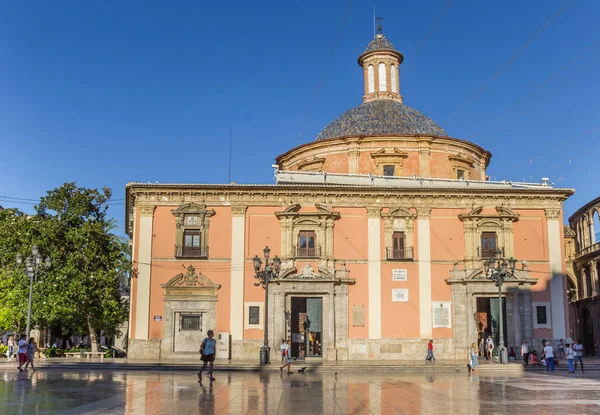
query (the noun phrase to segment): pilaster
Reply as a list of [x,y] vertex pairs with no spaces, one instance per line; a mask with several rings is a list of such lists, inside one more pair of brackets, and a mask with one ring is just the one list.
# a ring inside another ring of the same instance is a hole
[[151,291],[151,267],[153,232],[153,216],[155,209],[155,205],[143,205],[139,207],[140,218],[139,223],[139,238],[137,262],[138,276],[136,280],[136,288],[135,307],[136,311],[135,324],[135,340],[145,340],[149,338],[150,305]]
[[381,208],[367,208],[368,224],[368,301],[368,327],[369,339],[381,339],[381,324],[382,318],[381,295]]
[[430,235],[430,220],[431,208],[417,208],[418,249],[419,285],[419,304],[420,326],[420,337],[423,339],[432,337],[432,307],[431,280],[431,258]]
[[230,290],[230,330],[232,341],[242,340],[244,331],[244,280],[245,258],[245,217],[248,206],[240,205],[232,206],[231,261]]
[[551,316],[553,335],[555,339],[566,338],[565,305],[565,301],[566,293],[562,266],[563,262],[561,239],[562,226],[560,221],[561,215],[561,210],[556,208],[551,209],[546,209],[548,244],[549,256],[548,254],[550,268]]

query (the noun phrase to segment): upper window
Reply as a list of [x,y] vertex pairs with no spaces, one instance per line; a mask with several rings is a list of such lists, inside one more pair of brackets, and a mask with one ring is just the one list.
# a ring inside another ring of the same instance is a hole
[[395,174],[395,166],[393,165],[384,165],[383,168],[383,175],[386,176],[394,176]]
[[494,258],[497,254],[497,237],[496,232],[482,232],[481,237],[481,247],[480,258]]
[[395,93],[397,92],[397,87],[398,77],[396,67],[395,65],[391,65],[390,71],[391,79],[390,81],[391,85],[391,91]]
[[533,309],[534,321],[533,328],[536,329],[542,328],[546,328],[551,329],[550,306],[550,302],[533,302],[532,305]]
[[187,203],[172,211],[176,219],[176,235],[175,258],[208,258],[208,241],[210,217],[214,215],[216,211],[207,209],[205,204]]
[[387,91],[386,70],[385,64],[383,63],[379,63],[378,69],[379,81],[379,91]]
[[319,255],[318,249],[316,245],[316,236],[314,231],[300,231],[298,236],[298,240],[297,257],[318,257]]
[[373,94],[375,86],[374,85],[374,69],[373,65],[369,65],[368,68],[367,72],[368,78],[368,92]]
[[465,178],[465,171],[460,169],[457,169],[457,179],[460,180],[464,180]]

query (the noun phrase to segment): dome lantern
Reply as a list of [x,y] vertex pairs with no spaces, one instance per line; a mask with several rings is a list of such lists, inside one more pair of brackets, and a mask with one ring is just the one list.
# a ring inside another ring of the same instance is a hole
[[363,68],[364,80],[364,91],[363,102],[367,102],[378,99],[391,99],[400,102],[404,102],[400,92],[400,84],[399,80],[400,66],[403,60],[403,56],[381,32],[381,26],[378,26],[378,32],[362,54],[358,58],[358,64]]

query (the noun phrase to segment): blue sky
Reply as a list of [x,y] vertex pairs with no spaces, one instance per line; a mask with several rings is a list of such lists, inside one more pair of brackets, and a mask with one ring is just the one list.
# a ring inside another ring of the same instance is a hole
[[[355,60],[373,37],[372,6],[383,18],[383,32],[406,57],[401,68],[401,91],[406,103],[437,121],[451,136],[475,142],[494,154],[488,172],[491,178],[534,181],[546,176],[558,186],[576,188],[576,194],[566,202],[567,215],[600,194],[596,170],[599,156],[600,41],[600,2],[593,0],[567,0],[485,2],[477,1],[351,1],[257,2],[209,0],[197,2],[110,1],[102,2],[57,1],[3,2],[0,21],[0,195],[35,200],[47,191],[69,180],[88,187],[112,187],[115,199],[123,199],[125,184],[130,181],[220,183],[228,180],[229,128],[233,129],[232,180],[241,183],[271,183],[274,157],[299,144],[311,141],[328,122],[362,101],[362,73]],[[109,211],[122,223],[125,207],[117,200]],[[32,204],[1,200],[0,205],[31,211]],[[561,12],[530,43],[526,43],[562,8]],[[501,69],[523,46],[527,46],[498,74]]]

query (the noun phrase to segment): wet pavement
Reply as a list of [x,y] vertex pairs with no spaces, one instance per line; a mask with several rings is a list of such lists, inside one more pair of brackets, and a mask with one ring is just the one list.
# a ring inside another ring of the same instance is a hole
[[241,372],[220,372],[215,374],[216,380],[212,383],[206,379],[200,384],[194,372],[106,371],[48,369],[36,372],[20,373],[13,369],[0,370],[0,414],[242,414],[466,414],[600,414],[600,373],[596,371],[573,375],[558,372],[554,374],[532,373],[509,375],[480,374],[471,377],[466,373],[372,373],[324,373],[292,374]]

